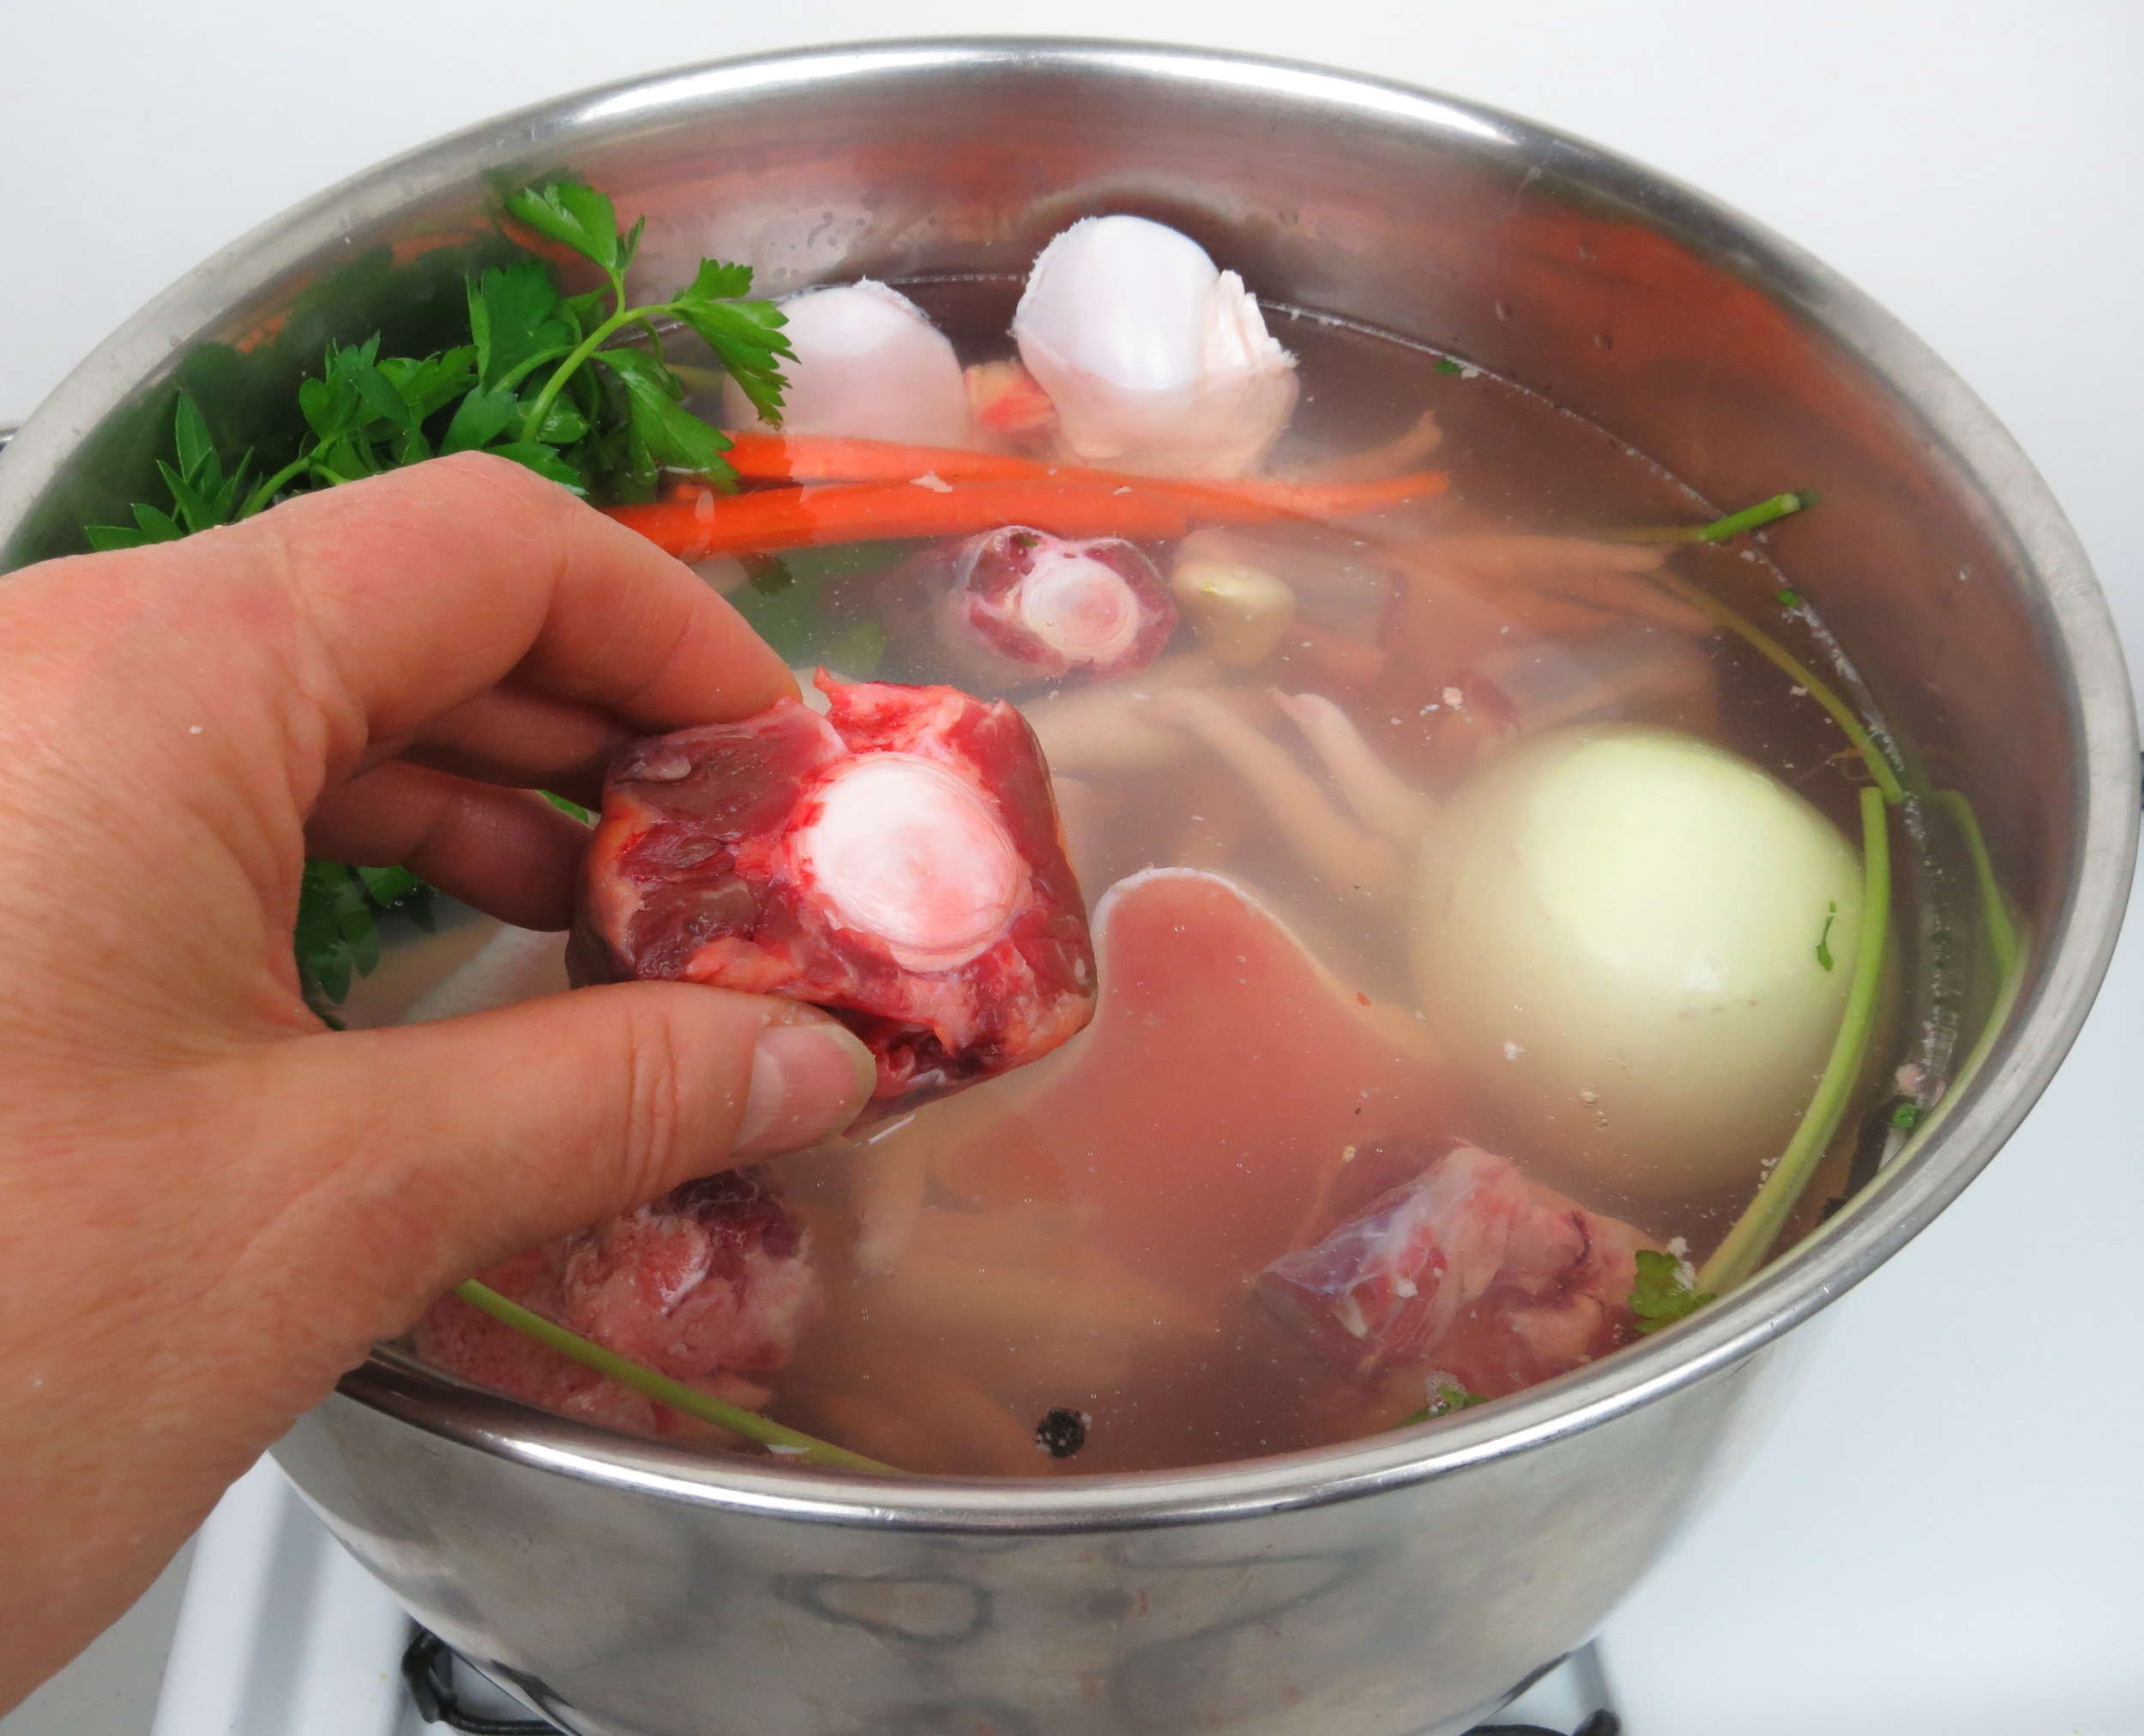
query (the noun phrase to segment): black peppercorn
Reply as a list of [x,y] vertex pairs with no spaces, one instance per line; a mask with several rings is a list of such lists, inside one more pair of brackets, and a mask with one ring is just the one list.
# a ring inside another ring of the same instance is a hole
[[1050,1410],[1037,1426],[1033,1434],[1038,1445],[1055,1458],[1068,1458],[1079,1452],[1086,1444],[1091,1416],[1067,1407]]

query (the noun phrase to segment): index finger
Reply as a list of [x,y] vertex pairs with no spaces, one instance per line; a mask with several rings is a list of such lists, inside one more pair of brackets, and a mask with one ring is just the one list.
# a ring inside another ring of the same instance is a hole
[[330,679],[306,684],[322,703],[356,714],[330,722],[361,727],[365,740],[407,735],[514,675],[518,685],[608,713],[647,733],[748,715],[797,690],[788,669],[733,610],[686,567],[543,479],[506,460],[467,453],[299,497],[232,530],[200,539],[202,556],[227,570],[235,557],[273,568],[296,605]]

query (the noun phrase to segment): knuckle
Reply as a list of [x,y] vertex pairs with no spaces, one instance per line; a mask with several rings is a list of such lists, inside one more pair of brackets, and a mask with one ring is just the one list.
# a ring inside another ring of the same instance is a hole
[[707,1070],[696,1064],[677,1020],[663,1003],[668,997],[635,993],[626,1026],[628,1092],[623,1159],[637,1198],[650,1197],[667,1188],[720,1147],[723,1127],[718,1105],[702,1088]]

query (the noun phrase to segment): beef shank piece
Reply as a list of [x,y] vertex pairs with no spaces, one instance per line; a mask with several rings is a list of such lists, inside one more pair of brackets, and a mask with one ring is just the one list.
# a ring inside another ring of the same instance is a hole
[[1635,1252],[1655,1245],[1628,1224],[1592,1212],[1562,1195],[1528,1181],[1506,1158],[1461,1143],[1431,1160],[1422,1142],[1401,1142],[1396,1149],[1366,1148],[1356,1160],[1368,1175],[1419,1171],[1373,1199],[1316,1243],[1274,1260],[1258,1278],[1257,1295],[1279,1315],[1301,1327],[1360,1376],[1407,1365],[1448,1373],[1471,1393],[1503,1396],[1575,1368],[1632,1340],[1637,1323],[1628,1302],[1635,1277]]
[[1119,538],[1072,540],[1015,525],[929,548],[906,560],[881,587],[880,604],[890,630],[903,636],[925,623],[937,650],[976,680],[1009,687],[1076,677],[1101,680],[1132,674],[1153,661],[1173,634],[1178,618],[1176,604],[1153,563],[1137,546]]
[[[769,1397],[765,1381],[789,1362],[799,1332],[821,1311],[822,1292],[806,1233],[763,1171],[746,1168],[689,1183],[650,1204],[515,1257],[480,1275],[480,1281],[522,1305],[631,1359],[732,1403],[756,1409]],[[418,1353],[449,1372],[548,1408],[643,1435],[698,1437],[720,1432],[653,1401],[523,1335],[450,1293],[434,1303],[414,1329]]]
[[791,998],[825,1008],[856,1032],[879,1059],[872,1113],[892,1113],[1038,1058],[1082,1028],[1094,1009],[1095,966],[1081,895],[1065,855],[1046,769],[1026,721],[1006,702],[986,703],[949,687],[842,682],[821,671],[816,683],[830,704],[825,717],[792,699],[740,722],[696,727],[637,744],[613,765],[587,870],[571,960],[576,981],[668,978]]

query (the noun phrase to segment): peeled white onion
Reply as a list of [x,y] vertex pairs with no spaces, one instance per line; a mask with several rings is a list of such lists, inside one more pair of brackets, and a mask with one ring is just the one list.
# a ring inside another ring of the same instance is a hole
[[[949,341],[910,300],[885,285],[866,280],[855,284],[804,292],[778,304],[788,322],[784,330],[796,353],[781,365],[788,383],[781,425],[785,431],[929,445],[965,447],[970,438],[969,401],[963,372]],[[733,381],[725,384],[725,419],[732,428],[757,425],[756,412]]]
[[1293,358],[1267,333],[1258,305],[1235,272],[1220,273],[1196,242],[1145,218],[1118,215],[1084,220],[1057,236],[1038,257],[1012,326],[1022,361],[1056,406],[1060,446],[1067,458],[1145,473],[1213,477],[1240,476],[1259,463],[1286,425],[1298,395]]
[[1623,726],[1552,732],[1511,751],[1478,775],[1432,825],[1416,901],[1412,961],[1424,1011],[1493,1124],[1478,1131],[1551,1165],[1569,1183],[1663,1201],[1759,1181],[1762,1164],[1783,1149],[1816,1085],[1840,1023],[1859,944],[1862,891],[1858,854],[1813,806],[1754,765],[1702,739],[1661,729]]

